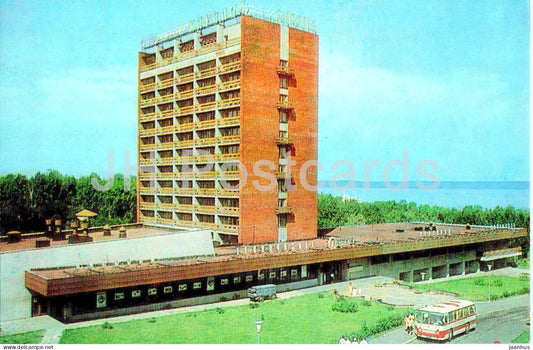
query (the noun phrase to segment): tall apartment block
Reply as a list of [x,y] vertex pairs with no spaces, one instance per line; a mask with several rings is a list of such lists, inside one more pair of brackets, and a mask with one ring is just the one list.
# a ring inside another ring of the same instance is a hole
[[309,162],[317,159],[318,75],[318,37],[302,18],[287,14],[272,18],[256,14],[243,7],[237,7],[196,21],[144,43],[143,50],[139,53],[138,158],[139,167],[138,198],[138,217],[140,223],[212,229],[215,240],[225,243],[259,243],[311,239],[317,237],[317,191],[309,187],[317,184],[316,167]]

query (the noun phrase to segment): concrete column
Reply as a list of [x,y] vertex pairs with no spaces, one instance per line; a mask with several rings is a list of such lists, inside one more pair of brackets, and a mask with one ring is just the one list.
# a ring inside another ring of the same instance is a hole
[[160,62],[162,59],[161,52],[160,54],[161,49],[160,45],[156,44],[155,47],[155,54],[156,62]]
[[217,24],[216,32],[217,32],[216,38],[217,42],[217,43],[221,43],[225,41],[224,34],[224,26],[221,24]]
[[465,275],[466,274],[465,265],[465,261],[462,261],[462,270],[461,275]]
[[181,41],[177,39],[175,39],[173,43],[174,47],[174,55],[176,55],[180,53],[181,53],[180,47]]
[[323,270],[323,264],[321,263],[318,269],[317,275],[318,279],[318,284],[319,286],[324,284],[325,274]]
[[446,278],[449,278],[450,276],[450,271],[449,273],[450,268],[449,264],[446,264]]
[[432,268],[431,266],[428,268],[427,277],[428,280],[432,280]]
[[409,273],[409,282],[413,283],[414,279],[414,270],[411,270]]
[[200,32],[195,32],[194,35],[194,49],[197,50],[201,48],[200,37]]

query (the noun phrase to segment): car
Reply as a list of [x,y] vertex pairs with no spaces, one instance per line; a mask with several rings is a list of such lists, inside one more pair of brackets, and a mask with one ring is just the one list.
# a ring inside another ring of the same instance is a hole
[[253,301],[263,301],[266,299],[273,299],[277,297],[276,290],[276,285],[272,284],[266,284],[268,285],[264,285],[254,286],[248,289],[248,297]]

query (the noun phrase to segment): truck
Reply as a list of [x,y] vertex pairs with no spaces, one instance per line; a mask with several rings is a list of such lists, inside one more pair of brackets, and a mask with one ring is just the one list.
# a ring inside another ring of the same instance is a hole
[[248,297],[253,301],[262,301],[266,299],[273,299],[277,297],[276,292],[276,285],[272,284],[266,284],[268,285],[264,285],[254,286],[248,289]]

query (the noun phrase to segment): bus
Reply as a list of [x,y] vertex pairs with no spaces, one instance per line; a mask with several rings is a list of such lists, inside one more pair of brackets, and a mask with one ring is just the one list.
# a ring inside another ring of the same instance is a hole
[[425,338],[439,340],[450,340],[456,335],[463,333],[467,333],[476,327],[477,321],[475,304],[473,302],[464,300],[450,300],[422,308],[416,312],[414,325],[417,338]]

